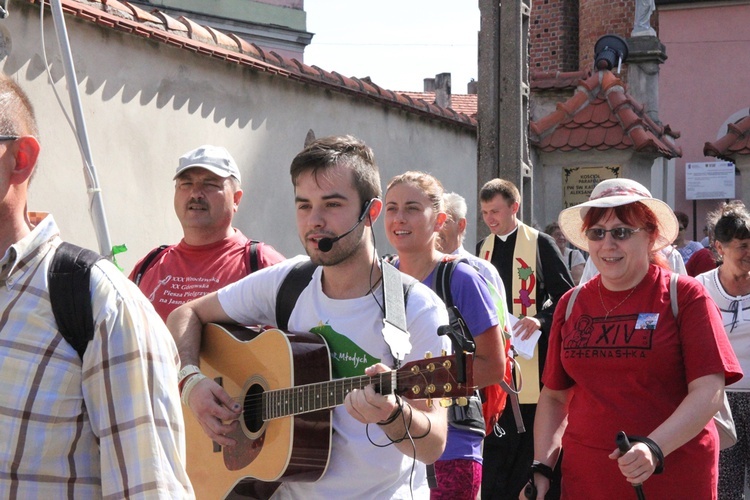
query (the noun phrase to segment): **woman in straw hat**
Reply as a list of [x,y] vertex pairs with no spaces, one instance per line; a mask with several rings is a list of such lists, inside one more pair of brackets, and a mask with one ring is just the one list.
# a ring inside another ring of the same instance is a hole
[[[653,197],[643,185],[628,179],[609,179],[595,186],[589,201],[562,211],[558,222],[569,241],[590,254],[600,274],[563,297],[554,317],[545,372],[535,423],[535,459],[531,476],[541,500],[550,485],[544,474],[556,463],[562,447],[565,451],[562,466],[562,497],[569,499],[593,499],[634,498],[633,486],[643,483],[643,493],[650,498],[716,498],[717,478],[718,436],[711,417],[722,407],[724,386],[739,380],[743,374],[722,326],[721,314],[703,287],[691,277],[680,276],[677,283],[678,319],[672,312],[670,297],[670,272],[659,250],[672,242],[677,234],[677,221],[669,206]],[[629,436],[633,447],[622,455],[614,442],[620,430]]]

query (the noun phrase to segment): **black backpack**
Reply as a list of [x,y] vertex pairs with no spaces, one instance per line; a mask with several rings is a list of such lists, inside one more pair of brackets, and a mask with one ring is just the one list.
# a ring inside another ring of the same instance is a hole
[[87,347],[88,343],[94,336],[94,322],[91,298],[90,278],[91,267],[103,257],[97,253],[69,243],[63,242],[56,251],[48,271],[48,287],[53,314],[60,333],[67,342],[75,349],[81,359]]

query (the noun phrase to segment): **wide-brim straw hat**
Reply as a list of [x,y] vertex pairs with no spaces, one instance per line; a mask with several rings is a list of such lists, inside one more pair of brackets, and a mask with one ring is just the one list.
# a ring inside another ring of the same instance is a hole
[[583,220],[590,207],[612,208],[636,202],[640,202],[647,206],[655,215],[658,222],[659,236],[655,242],[653,250],[659,250],[671,244],[677,238],[679,225],[671,208],[663,201],[653,198],[649,190],[639,183],[630,179],[618,178],[601,181],[593,190],[588,201],[561,211],[559,218],[560,228],[570,243],[583,250],[588,252],[588,240],[582,230]]

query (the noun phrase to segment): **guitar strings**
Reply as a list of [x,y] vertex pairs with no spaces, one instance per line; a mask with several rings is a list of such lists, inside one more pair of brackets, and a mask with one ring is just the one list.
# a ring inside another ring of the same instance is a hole
[[[265,400],[265,408],[272,410],[270,404],[276,403],[274,411],[267,411],[272,415],[262,415],[262,420],[267,420],[314,411],[333,408],[343,403],[343,399],[352,389],[361,389],[370,384],[388,385],[393,372],[385,372],[372,377],[365,376],[334,380],[287,388],[267,390],[258,393],[232,397],[232,400],[243,404],[243,411],[255,415],[263,412]],[[439,371],[448,373],[451,381],[457,388],[462,386],[456,380],[452,372],[439,363],[434,363],[433,369],[421,368],[417,373],[410,370],[396,372],[396,387],[391,387],[394,391],[398,389],[399,383],[409,378],[421,376],[425,390],[430,383],[428,376]],[[320,388],[330,385],[330,390],[326,391],[327,402],[321,406]],[[314,407],[308,408],[311,403],[318,403]],[[438,398],[447,396],[443,394],[439,396],[428,396]],[[337,402],[336,396],[341,398],[341,402]]]

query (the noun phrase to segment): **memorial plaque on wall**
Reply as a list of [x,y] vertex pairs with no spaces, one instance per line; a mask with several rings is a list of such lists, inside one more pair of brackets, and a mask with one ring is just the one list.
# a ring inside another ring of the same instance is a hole
[[571,167],[562,169],[563,203],[563,209],[588,201],[590,195],[596,185],[603,180],[621,177],[621,165],[615,165],[613,166],[587,167]]

